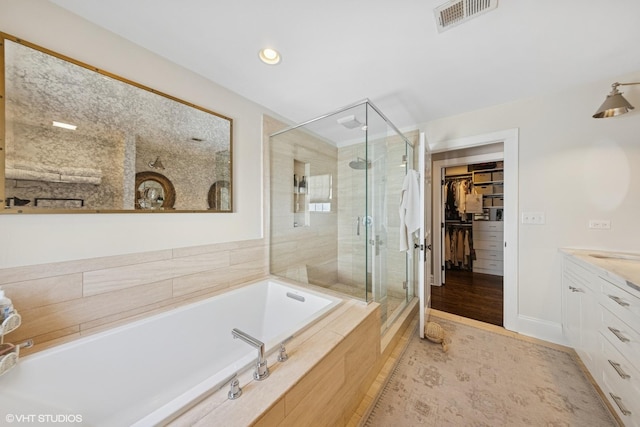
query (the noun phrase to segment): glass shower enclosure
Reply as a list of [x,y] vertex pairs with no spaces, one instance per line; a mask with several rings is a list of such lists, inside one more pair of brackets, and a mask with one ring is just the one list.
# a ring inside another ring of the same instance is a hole
[[269,142],[270,177],[270,274],[304,283],[324,287],[367,302],[380,302],[383,331],[391,324],[415,295],[417,253],[400,251],[400,225],[399,206],[404,179],[408,169],[414,168],[414,145],[368,99],[270,135]]

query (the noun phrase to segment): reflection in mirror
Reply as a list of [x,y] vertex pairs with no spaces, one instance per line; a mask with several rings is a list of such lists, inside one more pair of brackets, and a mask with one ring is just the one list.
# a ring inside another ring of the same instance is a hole
[[208,197],[208,202],[209,208],[218,211],[229,211],[230,209],[231,198],[230,191],[230,183],[227,181],[218,181],[213,184],[209,190]]
[[[5,109],[4,126],[4,173],[0,193],[5,202],[5,212],[59,212],[90,211],[113,212],[137,209],[153,209],[165,211],[232,211],[232,121],[228,118],[112,75],[1,33],[4,50],[3,79],[5,83],[3,100]],[[210,188],[224,181],[224,191],[218,190],[211,205]],[[150,172],[154,177],[138,182],[138,176]]]
[[160,210],[173,209],[176,196],[174,187],[170,180],[163,175],[155,172],[141,172],[136,175],[135,185],[136,189],[136,198],[135,209],[158,209]]

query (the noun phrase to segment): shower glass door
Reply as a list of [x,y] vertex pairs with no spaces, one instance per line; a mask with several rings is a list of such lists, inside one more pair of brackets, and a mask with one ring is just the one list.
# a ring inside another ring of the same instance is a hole
[[[413,148],[407,139],[368,101],[364,101],[271,135],[269,143],[270,170],[270,270],[272,274],[296,281],[325,287],[368,302],[380,302],[383,332],[405,307],[408,300],[413,297],[416,258],[399,249],[400,231],[399,205],[404,178],[408,169],[414,169]],[[300,186],[301,180],[308,185]]]
[[403,136],[381,115],[369,105],[367,120],[367,158],[371,165],[367,175],[367,209],[371,217],[371,227],[369,227],[367,263],[371,266],[372,297],[380,306],[383,331],[394,321],[414,295],[414,289],[417,278],[416,271],[416,262],[418,255],[414,249],[409,252],[399,250],[400,230],[399,206],[405,175],[409,169],[415,169],[413,148]]

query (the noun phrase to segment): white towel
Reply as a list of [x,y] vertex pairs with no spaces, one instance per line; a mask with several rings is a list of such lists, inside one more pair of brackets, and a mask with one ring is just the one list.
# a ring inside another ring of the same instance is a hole
[[399,212],[400,218],[400,251],[409,251],[413,249],[413,233],[420,229],[420,208],[419,204],[420,200],[418,174],[416,170],[408,170],[403,183]]

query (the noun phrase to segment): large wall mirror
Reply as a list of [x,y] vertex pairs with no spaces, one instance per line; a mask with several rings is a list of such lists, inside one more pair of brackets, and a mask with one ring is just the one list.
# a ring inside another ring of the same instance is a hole
[[[0,91],[0,134],[4,135],[0,159],[0,192],[6,213],[139,212],[232,212],[232,119],[188,103],[0,32],[2,45]],[[211,188],[216,188],[214,199],[213,204]]]

